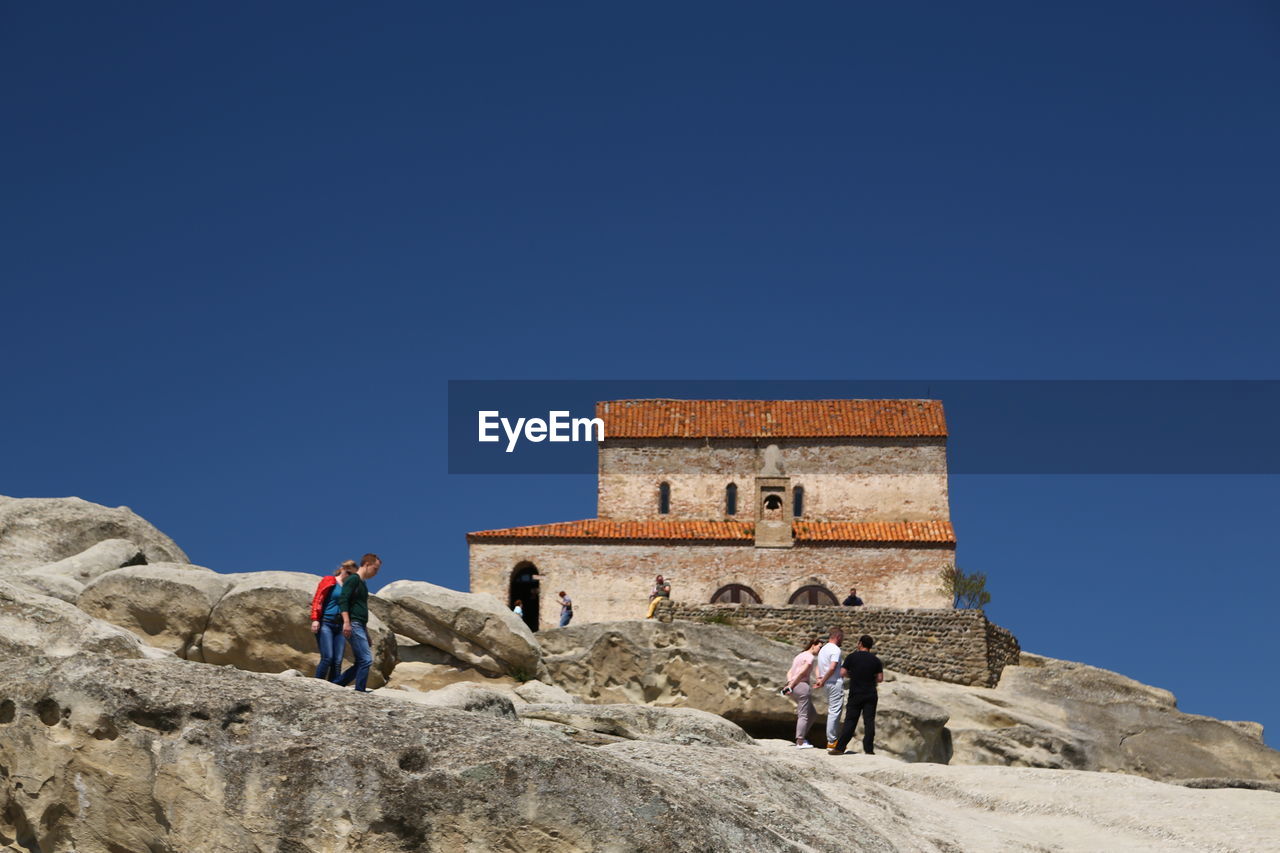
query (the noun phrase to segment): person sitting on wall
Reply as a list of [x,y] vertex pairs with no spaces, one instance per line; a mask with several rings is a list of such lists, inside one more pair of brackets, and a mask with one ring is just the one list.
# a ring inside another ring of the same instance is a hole
[[671,595],[671,591],[670,584],[665,581],[662,575],[658,575],[655,580],[655,585],[649,597],[649,605],[646,618],[654,618],[655,613],[661,599],[670,599]]
[[862,599],[857,596],[856,592],[856,588],[851,588],[849,596],[842,602],[842,606],[863,606],[864,603]]

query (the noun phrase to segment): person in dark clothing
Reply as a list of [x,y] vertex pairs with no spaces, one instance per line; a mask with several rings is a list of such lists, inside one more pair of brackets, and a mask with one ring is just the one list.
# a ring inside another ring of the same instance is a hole
[[859,716],[862,716],[864,729],[863,744],[865,754],[874,754],[875,717],[878,698],[877,685],[883,682],[883,665],[877,656],[870,651],[874,644],[873,637],[862,635],[854,652],[847,656],[841,668],[841,674],[848,679],[850,684],[845,707],[845,723],[835,746],[827,751],[831,755],[843,755],[854,734]]
[[336,683],[343,686],[350,685],[354,680],[356,692],[367,692],[367,679],[373,660],[367,632],[368,612],[368,590],[367,583],[380,569],[381,561],[376,554],[364,554],[358,570],[344,581],[339,599],[339,609],[343,623],[342,635],[350,641],[356,662],[343,673]]
[[863,600],[856,595],[856,588],[851,588],[850,593],[842,603],[843,606],[863,606]]

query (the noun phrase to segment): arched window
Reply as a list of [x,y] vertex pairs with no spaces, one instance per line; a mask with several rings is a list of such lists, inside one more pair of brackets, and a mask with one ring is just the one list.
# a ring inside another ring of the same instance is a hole
[[659,514],[670,514],[670,485],[666,482],[662,482],[659,487],[659,506],[658,510]]
[[804,486],[795,486],[793,489],[793,517],[799,518],[803,515],[804,501]]
[[728,584],[718,589],[711,598],[711,603],[736,603],[759,604],[761,600],[754,590],[744,585],[738,584]]
[[764,495],[764,509],[782,509],[782,499],[776,495]]
[[836,606],[838,602],[834,594],[825,587],[820,585],[807,585],[798,590],[790,597],[788,604],[812,606]]
[[726,515],[737,515],[737,488],[736,484],[730,483],[726,488]]

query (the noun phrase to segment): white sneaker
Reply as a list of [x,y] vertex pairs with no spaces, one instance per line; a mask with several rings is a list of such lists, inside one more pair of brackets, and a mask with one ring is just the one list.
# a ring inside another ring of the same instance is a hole
[[812,744],[807,741],[797,745],[797,749],[811,749],[815,748]]

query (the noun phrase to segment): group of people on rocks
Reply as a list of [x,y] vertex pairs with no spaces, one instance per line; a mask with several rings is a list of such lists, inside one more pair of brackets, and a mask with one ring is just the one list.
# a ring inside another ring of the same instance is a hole
[[[842,648],[844,634],[840,628],[831,631],[825,645],[820,637],[809,638],[804,649],[793,659],[782,693],[790,696],[797,704],[796,747],[802,749],[814,748],[806,738],[815,713],[812,698],[813,690],[825,690],[827,699],[826,745],[829,755],[844,755],[854,735],[859,718],[863,721],[863,749],[866,754],[874,754],[875,719],[878,697],[878,686],[884,679],[882,663],[872,651],[874,638],[862,634],[854,651],[843,657]],[[844,689],[845,678],[849,681],[847,700]],[[841,710],[844,714],[844,722],[841,728]]]
[[[366,553],[358,564],[352,560],[343,561],[334,573],[321,579],[313,596],[310,614],[312,631],[315,635],[321,657],[314,676],[344,686],[352,684],[357,692],[367,692],[367,682],[373,659],[367,628],[369,618],[367,582],[381,569],[381,561],[376,554]],[[345,671],[341,671],[345,648],[349,640],[355,663]]]

